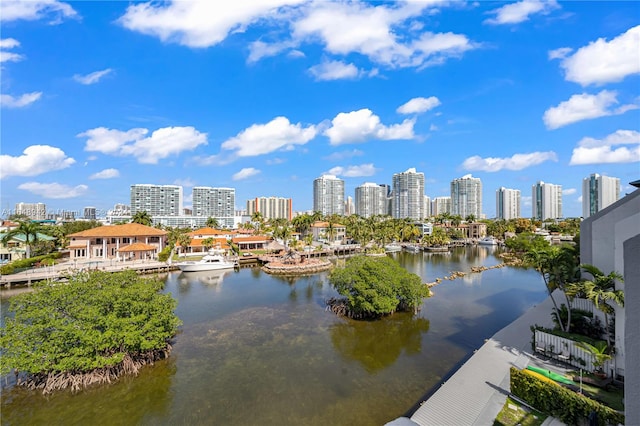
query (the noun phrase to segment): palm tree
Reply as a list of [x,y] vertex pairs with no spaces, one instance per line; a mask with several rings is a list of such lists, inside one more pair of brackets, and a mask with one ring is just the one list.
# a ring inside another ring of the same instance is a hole
[[210,228],[217,229],[219,228],[219,223],[217,219],[217,218],[212,217],[208,217],[205,224],[206,224],[206,226]]
[[18,221],[18,226],[5,233],[1,241],[5,246],[8,242],[16,237],[24,237],[25,249],[25,254],[26,258],[30,258],[32,245],[39,241],[40,223],[29,221]]
[[465,219],[465,220],[467,223],[471,223],[475,222],[476,218],[477,217],[473,214],[469,214]]
[[589,343],[585,342],[576,342],[575,345],[580,348],[592,355],[592,363],[596,370],[597,371],[601,371],[603,366],[606,361],[612,359],[612,355],[608,351],[609,348],[607,343],[602,341],[597,341],[593,345]]
[[152,224],[152,216],[145,210],[141,211],[139,211],[134,214],[131,221],[132,223],[136,223],[141,224],[147,226],[151,226]]
[[168,244],[171,249],[168,259],[168,263],[171,264],[173,256],[175,251],[178,246],[185,247],[189,245],[191,239],[188,234],[189,230],[185,228],[170,228],[168,231]]
[[215,245],[215,241],[214,238],[209,237],[207,238],[206,238],[201,241],[202,245],[206,251],[208,251]]
[[570,285],[568,291],[573,295],[582,295],[593,303],[596,308],[603,312],[605,319],[605,332],[607,336],[607,342],[609,342],[609,334],[608,330],[609,324],[609,315],[613,314],[616,310],[606,301],[612,301],[622,307],[624,307],[624,294],[623,290],[616,290],[615,287],[616,280],[623,282],[622,275],[614,271],[605,276],[601,270],[594,266],[589,264],[583,264],[580,268],[592,276],[592,280],[584,280]]

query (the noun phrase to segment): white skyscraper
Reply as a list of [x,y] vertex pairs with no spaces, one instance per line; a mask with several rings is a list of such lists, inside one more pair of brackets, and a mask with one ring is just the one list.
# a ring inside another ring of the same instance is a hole
[[425,190],[424,183],[424,173],[420,172],[416,172],[416,168],[411,168],[404,172],[395,174],[394,173],[392,181],[392,217],[402,219],[407,218],[417,220],[424,218],[424,195]]
[[15,214],[27,216],[31,220],[46,220],[46,205],[43,203],[27,203],[21,202],[16,204],[15,209]]
[[205,187],[197,186],[192,189],[193,216],[206,218],[211,217],[216,219],[221,227],[232,228],[234,225],[235,199],[235,188],[209,187]]
[[258,197],[254,199],[248,200],[246,204],[247,208],[246,214],[250,216],[257,212],[261,213],[262,217],[265,219],[269,219],[284,218],[288,220],[291,220],[293,216],[292,203],[292,198],[270,197]]
[[135,215],[138,212],[145,211],[152,216],[181,216],[183,209],[183,186],[171,185],[135,184],[130,186],[131,211],[131,215]]
[[532,218],[543,221],[547,219],[555,219],[562,218],[562,186],[553,184],[545,183],[541,181],[532,186]]
[[463,219],[473,214],[477,219],[482,217],[482,184],[480,178],[473,178],[470,174],[454,180],[451,183],[451,189],[452,215],[460,215]]
[[451,213],[451,197],[435,197],[431,203],[431,216],[435,216],[439,215],[443,213]]
[[374,183],[367,182],[355,188],[355,213],[360,216],[366,218],[376,215],[385,215],[387,212],[386,203],[387,205],[387,189],[384,187]]
[[324,175],[314,180],[313,187],[313,210],[321,212],[324,215],[329,215],[333,214],[344,215],[345,198],[344,181],[333,175]]
[[521,217],[521,190],[509,189],[502,187],[496,191],[496,218],[507,220]]
[[348,216],[355,214],[355,204],[353,199],[351,196],[347,196],[347,198],[345,202],[345,215]]
[[615,202],[619,199],[620,189],[620,182],[619,178],[604,176],[597,174],[592,174],[583,180],[582,189],[582,217],[585,219]]
[[424,201],[423,214],[425,218],[432,216],[431,209],[431,199],[429,196],[425,195],[424,197]]

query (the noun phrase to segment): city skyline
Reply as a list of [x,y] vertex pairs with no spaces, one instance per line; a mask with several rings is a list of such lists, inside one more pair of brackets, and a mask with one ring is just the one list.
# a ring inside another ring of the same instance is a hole
[[7,216],[18,203],[45,203],[48,209],[81,211],[91,205],[100,213],[128,200],[132,184],[179,185],[185,188],[184,207],[193,206],[189,195],[193,187],[234,188],[236,201],[265,196],[292,198],[294,211],[313,210],[313,181],[322,174],[332,174],[345,181],[344,197],[355,197],[355,188],[367,182],[391,185],[393,175],[413,167],[425,174],[425,194],[432,199],[450,196],[450,182],[469,173],[482,180],[483,214],[495,218],[495,191],[504,186],[522,192],[522,217],[531,212],[531,186],[541,180],[563,187],[562,213],[566,218],[582,216],[582,180],[593,174],[619,178],[622,195],[632,190],[629,184],[640,176],[640,135],[639,128],[640,22],[634,2],[550,2],[400,3],[275,2],[227,9],[225,5],[194,1],[181,3],[65,2],[32,1],[27,9],[14,2],[0,2],[3,33],[0,41],[2,108],[1,207]]

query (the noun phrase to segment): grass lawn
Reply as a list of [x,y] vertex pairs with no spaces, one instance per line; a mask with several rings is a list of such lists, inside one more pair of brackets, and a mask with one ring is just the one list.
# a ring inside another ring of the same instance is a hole
[[504,406],[494,421],[494,426],[513,426],[517,425],[528,426],[538,426],[542,424],[547,417],[547,415],[535,410],[531,411],[529,408],[522,405],[511,398],[507,398]]
[[[594,386],[589,384],[583,383],[582,388],[585,395],[600,402],[609,407],[619,411],[624,411],[623,399],[624,395],[623,389],[621,389],[610,386],[605,389]],[[572,374],[579,377],[579,372],[576,372]],[[575,386],[579,386],[578,381]]]

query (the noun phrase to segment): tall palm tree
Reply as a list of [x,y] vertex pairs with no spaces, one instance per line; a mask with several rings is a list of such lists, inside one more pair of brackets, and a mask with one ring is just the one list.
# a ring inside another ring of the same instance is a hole
[[206,238],[201,241],[202,245],[206,251],[208,251],[215,245],[215,241],[214,238],[209,237],[207,238]]
[[621,274],[613,271],[606,275],[598,268],[589,264],[581,265],[582,270],[591,275],[592,279],[578,282],[571,285],[568,290],[572,295],[582,295],[593,303],[596,308],[603,312],[605,319],[605,333],[607,336],[607,342],[609,345],[609,333],[608,329],[609,323],[609,316],[615,312],[615,308],[607,302],[611,301],[624,308],[624,294],[623,290],[615,289],[616,280],[622,282],[623,278]]
[[212,217],[208,217],[205,224],[206,224],[206,226],[210,228],[217,229],[219,228],[219,223],[217,219],[217,218]]
[[30,258],[32,245],[39,241],[40,223],[29,221],[18,221],[18,226],[5,233],[1,241],[5,246],[8,242],[16,237],[24,237],[25,249],[25,254],[26,258]]
[[132,223],[136,223],[141,224],[147,226],[151,226],[152,224],[152,216],[145,210],[141,211],[139,211],[134,214],[131,221]]

